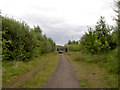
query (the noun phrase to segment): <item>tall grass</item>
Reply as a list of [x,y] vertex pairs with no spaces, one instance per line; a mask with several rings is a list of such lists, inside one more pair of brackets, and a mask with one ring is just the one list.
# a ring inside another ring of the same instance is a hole
[[96,55],[93,55],[89,53],[88,55],[88,53],[86,54],[87,53],[76,52],[76,56],[75,61],[82,61],[88,63],[94,63],[99,65],[100,66],[105,68],[108,72],[118,74],[119,70],[118,72],[118,49],[114,49],[114,50],[109,51],[111,52],[105,53],[107,52],[103,53],[100,53]]
[[[75,68],[76,74],[77,72],[78,77],[80,77],[80,84],[82,83],[84,84],[83,87],[105,87],[103,88],[109,87],[114,88],[118,88],[118,72],[119,74],[118,65],[118,50],[117,48],[113,50],[111,50],[108,52],[101,53],[94,55],[93,54],[80,51],[78,52],[70,52],[66,53],[66,54],[73,64],[73,65]],[[84,80],[88,80],[85,82],[81,81],[81,79]],[[95,83],[96,81],[96,83],[97,84],[93,85],[93,82]],[[93,78],[94,78],[93,80],[89,80],[89,79]],[[103,83],[105,84],[101,84],[101,80]],[[99,84],[99,86],[97,86],[95,85]],[[98,79],[95,79],[96,78]]]
[[[56,53],[53,53],[49,54],[45,54],[41,56],[28,61],[3,61],[2,66],[3,66],[2,71],[2,81],[3,87],[9,87],[13,82],[14,84],[14,80],[20,79],[18,78],[22,76],[23,75],[24,75],[32,70],[37,66],[40,64],[41,64],[47,61],[47,60],[51,60],[52,63],[52,61],[55,62],[53,61],[58,60],[58,55]],[[52,59],[56,58],[55,59],[55,60]]]

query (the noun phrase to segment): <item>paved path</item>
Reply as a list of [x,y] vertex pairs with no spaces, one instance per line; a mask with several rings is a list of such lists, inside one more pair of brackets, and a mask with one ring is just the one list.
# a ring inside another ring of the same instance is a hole
[[43,88],[80,88],[79,82],[75,75],[75,73],[71,64],[67,59],[64,54],[60,54],[60,58],[58,66],[56,70],[53,74],[49,80]]

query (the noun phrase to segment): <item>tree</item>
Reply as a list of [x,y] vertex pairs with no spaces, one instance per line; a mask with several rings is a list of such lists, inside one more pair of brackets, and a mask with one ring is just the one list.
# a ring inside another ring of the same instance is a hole
[[102,52],[103,51],[107,51],[111,49],[112,48],[112,49],[115,47],[111,47],[115,44],[114,43],[112,38],[112,34],[110,33],[112,30],[112,28],[107,25],[105,21],[104,17],[101,16],[99,21],[98,21],[96,26],[95,27],[95,31],[93,28],[89,27],[88,32],[89,33],[85,33],[85,36],[84,34],[80,41],[80,43],[85,50],[87,50],[92,53],[95,54],[101,51]]
[[2,50],[3,60],[27,60],[31,58],[36,57],[42,54],[47,53],[53,52],[55,47],[55,44],[52,39],[46,37],[46,35],[42,35],[42,31],[39,26],[35,27],[35,25],[33,29],[31,29],[25,22],[21,22],[14,20],[16,19],[6,17],[2,17],[2,47],[3,45]]
[[72,44],[71,40],[69,40],[68,43],[69,45]]
[[38,33],[42,33],[42,31],[38,25],[37,26],[36,28],[34,25],[34,31]]

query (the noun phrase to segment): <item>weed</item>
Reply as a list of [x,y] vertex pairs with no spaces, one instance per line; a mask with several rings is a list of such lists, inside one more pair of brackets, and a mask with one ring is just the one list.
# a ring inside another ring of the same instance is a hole
[[[3,71],[2,76],[3,87],[9,87],[12,83],[12,82],[21,76],[32,70],[33,68],[39,64],[44,62],[50,58],[52,59],[50,60],[54,60],[52,58],[56,57],[58,55],[55,53],[50,53],[52,54],[47,54],[36,58],[27,62],[19,61],[3,61],[2,66],[3,64],[2,73]],[[43,70],[47,70],[46,66],[45,68],[44,66]]]
[[79,77],[80,84],[82,87],[86,87],[86,80],[83,79]]
[[[80,85],[84,87],[86,85],[87,88],[107,88],[105,87],[112,88],[112,87],[117,88],[118,86],[118,65],[117,54],[117,50],[113,50],[107,53],[100,53],[96,55],[88,54],[90,53],[86,54],[88,53],[74,52],[66,53],[67,56],[72,63],[75,69],[76,73],[77,76],[80,77]],[[94,75],[92,74],[95,73]]]

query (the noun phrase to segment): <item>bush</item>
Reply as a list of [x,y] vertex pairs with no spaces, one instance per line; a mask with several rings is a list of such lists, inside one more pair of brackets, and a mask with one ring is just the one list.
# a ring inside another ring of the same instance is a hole
[[21,22],[17,21],[12,18],[4,17],[0,16],[2,17],[2,47],[3,45],[2,50],[3,60],[27,60],[33,57],[36,57],[42,54],[47,53],[53,52],[55,48],[55,44],[52,39],[48,38],[44,35],[42,35],[42,31],[39,26],[34,27],[33,29],[28,26],[25,22]]
[[114,38],[115,38],[116,33],[115,35],[113,31],[112,35],[110,32],[114,29],[112,27],[108,26],[105,22],[104,17],[101,17],[99,23],[98,21],[96,27],[95,25],[95,30],[90,27],[88,30],[88,33],[84,33],[86,34],[82,36],[84,37],[81,37],[80,43],[83,48],[83,49],[87,50],[91,53],[96,54],[100,52],[106,52],[110,50],[110,49],[112,50],[116,48],[117,44],[117,43]]

